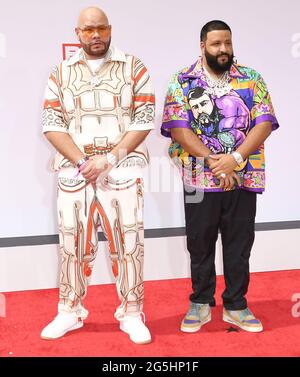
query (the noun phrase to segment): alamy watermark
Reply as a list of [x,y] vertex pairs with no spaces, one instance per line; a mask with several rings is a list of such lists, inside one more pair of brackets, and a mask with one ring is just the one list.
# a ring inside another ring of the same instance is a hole
[[300,33],[294,33],[292,36],[292,40],[293,44],[291,50],[292,57],[297,58],[299,58],[300,56]]
[[[154,192],[169,193],[173,192],[178,193],[184,190],[186,203],[198,203],[203,200],[204,192],[204,158],[194,158],[188,157],[183,161],[180,157],[172,158],[173,163],[170,163],[170,158],[164,157],[152,157],[149,168],[145,172],[145,192],[149,192],[156,193]],[[176,167],[174,170],[174,164]]]
[[2,317],[6,317],[6,300],[5,295],[0,293],[0,318]]
[[2,33],[0,33],[0,58],[6,58],[7,56],[7,49],[6,36]]
[[291,299],[292,302],[297,302],[293,305],[291,313],[294,318],[299,318],[300,316],[300,293],[294,293]]
[[[189,156],[183,157],[173,157],[170,161],[169,157],[159,156],[152,156],[151,161],[147,169],[140,169],[146,167],[145,161],[136,156],[134,157],[128,157],[125,161],[121,162],[117,169],[115,169],[109,173],[109,183],[114,184],[128,181],[128,178],[133,179],[141,177],[144,179],[144,192],[157,193],[180,193],[184,192],[184,196],[186,203],[199,203],[203,200],[205,184],[204,163],[204,157],[197,158]],[[125,150],[120,150],[118,160],[121,161],[127,154]],[[96,165],[100,170],[103,162],[100,159]],[[64,183],[68,184],[68,177],[59,179],[64,179]]]

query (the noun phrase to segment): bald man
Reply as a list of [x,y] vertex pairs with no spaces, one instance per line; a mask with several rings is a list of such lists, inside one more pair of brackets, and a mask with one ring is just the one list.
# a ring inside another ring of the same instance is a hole
[[115,313],[115,317],[120,323],[120,329],[126,333],[134,343],[143,344],[151,342],[151,335],[145,324],[145,317],[143,313],[144,290],[143,283],[144,232],[143,221],[143,171],[148,163],[148,153],[143,141],[154,126],[154,94],[150,83],[148,71],[138,58],[123,52],[111,45],[111,26],[106,15],[101,9],[90,7],[80,12],[76,33],[81,46],[78,52],[68,60],[64,61],[52,71],[46,89],[43,119],[43,133],[57,151],[53,166],[58,173],[57,199],[61,263],[58,315],[41,333],[42,339],[57,339],[69,331],[81,328],[89,313],[83,304],[98,247],[98,227],[100,226],[107,240],[120,304]]

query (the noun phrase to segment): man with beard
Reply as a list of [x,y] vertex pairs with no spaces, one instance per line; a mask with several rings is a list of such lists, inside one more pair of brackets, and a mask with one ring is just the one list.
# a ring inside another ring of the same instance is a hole
[[[262,324],[249,309],[246,298],[249,282],[249,263],[250,253],[254,240],[254,231],[257,193],[263,193],[265,186],[264,140],[279,126],[272,105],[269,93],[261,76],[255,70],[233,63],[232,30],[224,21],[215,20],[207,23],[202,29],[200,42],[202,57],[193,64],[173,76],[170,82],[167,94],[161,131],[163,135],[173,139],[169,150],[171,157],[189,156],[192,161],[203,158],[204,164],[203,180],[193,193],[189,188],[185,187],[185,211],[187,246],[191,260],[192,293],[190,297],[190,308],[181,323],[181,330],[190,333],[200,330],[201,326],[211,320],[211,307],[215,305],[216,274],[215,269],[215,249],[219,229],[222,238],[224,273],[226,287],[222,295],[223,303],[223,320],[251,332],[259,332],[263,330]],[[191,200],[192,196],[204,190],[203,200]],[[209,125],[210,119],[198,113],[205,111],[217,124]],[[222,151],[216,147],[216,139],[220,144],[231,147]],[[211,140],[207,138],[206,124],[209,129]],[[199,121],[204,123],[200,126],[194,127]],[[216,103],[219,116],[216,116]]]
[[249,129],[249,119],[248,110],[242,99],[233,92],[220,98],[212,98],[210,94],[206,92],[205,88],[199,86],[189,91],[187,100],[193,114],[194,120],[190,125],[195,133],[201,133],[201,140],[205,145],[209,145],[210,150],[215,154],[220,153],[230,153],[234,147],[236,148],[245,140],[245,134],[243,131]]
[[69,331],[81,328],[88,312],[83,303],[98,247],[98,230],[99,224],[108,242],[113,272],[115,277],[120,304],[115,313],[115,317],[120,323],[120,329],[126,333],[134,343],[141,344],[149,343],[152,339],[150,333],[144,322],[143,305],[144,298],[143,275],[144,240],[143,213],[143,190],[142,169],[148,164],[148,153],[143,141],[154,125],[154,96],[147,70],[139,59],[123,52],[111,45],[111,26],[105,13],[98,8],[90,7],[80,12],[76,33],[82,47],[73,57],[63,62],[53,70],[48,81],[43,118],[43,133],[57,151],[53,169],[58,170],[58,215],[61,263],[58,315],[41,333],[42,339],[57,339]]

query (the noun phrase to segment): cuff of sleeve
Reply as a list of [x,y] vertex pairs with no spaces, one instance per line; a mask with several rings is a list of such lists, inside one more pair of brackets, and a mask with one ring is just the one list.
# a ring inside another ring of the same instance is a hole
[[171,120],[173,121],[168,121],[163,123],[161,127],[161,133],[162,135],[167,137],[171,137],[170,129],[173,128],[184,128],[191,129],[191,127],[188,121],[182,120]]
[[42,132],[45,133],[49,131],[52,131],[65,133],[69,133],[67,129],[63,127],[57,126],[43,126],[42,128]]
[[254,119],[253,126],[254,126],[261,123],[266,122],[271,122],[272,124],[272,131],[277,130],[275,129],[279,128],[279,124],[276,118],[276,117],[271,114],[263,114],[261,115],[260,115]]

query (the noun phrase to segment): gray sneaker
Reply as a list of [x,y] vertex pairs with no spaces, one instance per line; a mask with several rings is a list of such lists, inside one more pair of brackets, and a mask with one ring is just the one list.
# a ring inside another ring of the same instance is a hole
[[245,310],[240,310],[230,311],[223,308],[223,321],[233,324],[241,328],[246,331],[251,332],[259,332],[263,331],[263,327],[261,321],[255,317],[249,308],[243,309]]
[[209,305],[210,304],[203,304],[195,303],[191,302],[189,311],[187,313],[181,323],[181,328],[180,326],[181,331],[185,332],[192,333],[196,332],[200,330],[201,326],[211,321],[211,309]]

